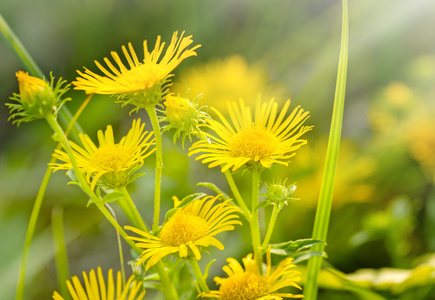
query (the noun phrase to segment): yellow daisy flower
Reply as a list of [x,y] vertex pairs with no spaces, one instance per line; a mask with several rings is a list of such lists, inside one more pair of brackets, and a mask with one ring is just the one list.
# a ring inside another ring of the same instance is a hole
[[298,106],[291,112],[289,116],[285,117],[291,101],[287,101],[277,117],[278,106],[273,97],[268,103],[257,101],[254,121],[250,110],[241,99],[240,104],[234,103],[227,103],[233,127],[219,111],[214,110],[221,120],[221,122],[207,118],[208,127],[215,132],[217,136],[209,134],[211,141],[201,140],[192,145],[188,156],[199,153],[205,153],[195,158],[205,163],[210,163],[208,167],[222,166],[222,173],[231,168],[233,172],[244,165],[251,167],[259,167],[269,168],[274,163],[287,165],[291,157],[295,155],[294,151],[308,142],[305,140],[299,139],[303,134],[312,129],[312,126],[301,126],[308,117],[309,113]]
[[95,94],[117,95],[118,99],[127,98],[122,105],[130,103],[140,107],[157,104],[162,99],[162,87],[167,81],[172,71],[185,59],[191,56],[196,56],[195,50],[201,46],[199,44],[189,49],[186,48],[193,42],[191,36],[183,37],[184,31],[178,38],[178,32],[174,32],[171,42],[162,58],[160,59],[165,43],[161,43],[161,37],[158,36],[153,52],[149,52],[146,39],[144,42],[144,60],[140,62],[131,44],[128,44],[128,49],[122,45],[122,50],[130,68],[128,69],[121,60],[117,52],[111,52],[112,57],[118,67],[115,67],[106,56],[104,60],[110,71],[101,65],[99,62],[95,61],[98,68],[103,72],[105,76],[99,75],[85,68],[84,72],[77,71],[81,77],[77,77],[73,83],[76,90],[83,90],[88,94]]
[[127,238],[137,241],[136,246],[140,248],[145,249],[137,263],[139,265],[148,259],[145,269],[147,270],[164,257],[170,254],[177,253],[180,258],[186,257],[193,254],[198,261],[201,258],[200,247],[214,246],[223,251],[224,247],[214,236],[219,233],[225,231],[233,230],[236,224],[242,224],[237,220],[238,216],[234,213],[239,211],[238,207],[228,204],[229,200],[213,205],[219,197],[208,196],[192,201],[187,205],[177,210],[163,225],[160,232],[159,237],[157,237],[133,227],[128,226],[124,227],[144,237],[138,237],[131,236]]
[[288,258],[282,261],[272,273],[270,249],[267,254],[267,268],[265,276],[261,275],[257,265],[251,253],[243,259],[244,268],[240,265],[238,261],[232,258],[227,259],[228,265],[224,266],[223,271],[229,276],[226,278],[215,277],[215,282],[220,286],[218,291],[210,291],[210,293],[205,293],[200,296],[205,297],[209,297],[224,300],[266,300],[270,299],[277,300],[285,298],[303,298],[304,296],[300,294],[296,294],[280,292],[277,291],[285,287],[295,287],[301,290],[302,289],[296,282],[301,281],[300,273],[292,268],[297,267],[292,263],[294,258]]
[[[89,272],[89,276],[83,271],[84,287],[81,283],[77,276],[72,277],[71,281],[67,280],[67,285],[70,295],[73,300],[126,300],[142,300],[146,292],[145,291],[139,292],[141,288],[141,283],[134,280],[134,274],[129,278],[125,285],[122,284],[121,272],[118,270],[117,277],[117,282],[115,287],[112,268],[108,273],[107,287],[100,267],[98,267],[96,276],[94,269]],[[65,300],[59,293],[55,291],[52,296],[54,300]]]
[[[94,144],[88,135],[80,134],[79,136],[84,149],[70,140],[70,144],[74,152],[74,156],[80,169],[93,189],[100,179],[103,185],[111,188],[125,186],[134,179],[133,174],[143,163],[144,159],[154,152],[155,149],[148,151],[149,147],[154,144],[154,139],[150,140],[154,133],[152,132],[144,131],[145,124],[139,119],[133,121],[132,126],[127,135],[120,140],[119,144],[114,142],[113,128],[108,125],[104,134],[102,130],[98,131],[99,148]],[[54,171],[61,169],[70,170],[73,168],[68,154],[61,150],[55,150],[53,156],[59,160],[65,162],[64,164],[58,163],[49,164]]]

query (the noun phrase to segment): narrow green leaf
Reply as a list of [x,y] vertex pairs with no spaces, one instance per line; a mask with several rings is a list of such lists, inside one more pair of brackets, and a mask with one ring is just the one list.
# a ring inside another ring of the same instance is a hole
[[[326,241],[329,224],[335,175],[338,157],[341,135],[345,96],[348,56],[348,37],[349,33],[348,8],[348,0],[342,0],[342,33],[338,69],[332,119],[323,176],[314,225],[312,238],[318,240]],[[317,300],[317,280],[322,261],[321,255],[310,258],[307,268],[307,281],[304,290],[305,300]],[[324,244],[318,244],[313,247],[313,251],[324,251]]]
[[271,253],[279,255],[283,255],[288,256],[300,251],[305,250],[315,245],[320,243],[323,244],[324,242],[319,240],[309,239],[301,239],[294,241],[290,241],[282,243],[274,244],[270,244],[271,248]]

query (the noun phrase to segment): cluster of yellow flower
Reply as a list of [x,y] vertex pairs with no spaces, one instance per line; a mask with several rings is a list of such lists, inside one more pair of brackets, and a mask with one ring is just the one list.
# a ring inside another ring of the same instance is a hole
[[[214,119],[195,102],[173,94],[170,89],[173,70],[186,58],[196,55],[199,45],[188,48],[193,42],[190,36],[184,37],[175,32],[163,56],[164,44],[158,36],[153,52],[148,51],[147,41],[144,42],[144,59],[140,62],[131,44],[121,47],[128,65],[124,65],[116,51],[111,53],[114,63],[104,57],[107,68],[95,60],[96,65],[104,75],[99,75],[85,68],[73,83],[74,89],[82,90],[87,94],[101,94],[115,96],[118,103],[134,105],[133,112],[143,108],[148,112],[154,131],[148,133],[140,119],[134,120],[130,131],[116,144],[111,125],[104,131],[98,131],[98,146],[94,143],[87,134],[79,134],[81,146],[71,141],[62,140],[62,135],[52,118],[65,100],[59,100],[65,90],[51,86],[44,80],[33,77],[23,72],[17,72],[20,86],[20,94],[14,97],[20,104],[9,104],[11,112],[18,111],[13,117],[22,117],[21,122],[45,117],[57,134],[64,148],[55,150],[53,157],[60,161],[49,164],[53,170],[69,170],[68,174],[90,197],[103,212],[106,202],[116,201],[135,226],[123,227],[139,236],[128,236],[118,225],[117,229],[131,246],[140,250],[136,265],[143,268],[145,272],[154,266],[159,275],[167,298],[174,298],[163,273],[166,268],[160,264],[169,255],[189,262],[196,277],[200,296],[204,298],[233,299],[266,299],[301,298],[302,295],[277,291],[286,287],[300,288],[296,283],[300,278],[300,273],[294,270],[293,258],[286,258],[272,272],[271,249],[268,245],[270,234],[261,242],[258,220],[258,193],[261,171],[275,164],[287,165],[297,149],[308,142],[300,137],[313,127],[304,125],[309,113],[298,106],[288,114],[290,103],[289,99],[280,110],[274,98],[266,102],[258,100],[253,113],[243,100],[228,103],[229,119],[217,109],[212,109],[219,119]],[[162,148],[161,133],[175,127],[174,143],[178,137],[184,138],[195,136],[200,139],[189,148],[188,156],[201,154],[195,158],[210,167],[220,167],[227,177],[238,205],[220,195],[191,197],[175,203],[175,208],[169,212],[163,225],[159,226],[161,159]],[[250,254],[243,259],[244,268],[233,258],[228,259],[228,265],[223,268],[228,278],[214,278],[219,287],[218,291],[210,291],[197,263],[205,249],[212,245],[223,251],[224,245],[214,237],[220,232],[229,231],[242,224],[237,213],[241,213],[251,228],[254,255]],[[97,277],[93,269],[89,274],[83,273],[85,289],[76,276],[67,285],[73,299],[108,299],[142,299],[146,293],[141,287],[140,278],[131,277],[126,283],[122,283],[120,273],[115,287],[112,271],[109,271],[107,291],[100,268]],[[156,183],[153,226],[151,231],[143,220],[124,188],[137,177],[136,171],[143,165],[145,158],[156,153]],[[240,169],[247,170],[253,174],[253,199],[249,208],[238,192],[230,174]],[[267,268],[263,269],[262,256],[267,254]],[[162,132],[160,125],[161,121],[168,123]],[[55,291],[53,299],[64,299]],[[165,110],[158,110],[164,99]],[[157,117],[159,111],[164,115]]]

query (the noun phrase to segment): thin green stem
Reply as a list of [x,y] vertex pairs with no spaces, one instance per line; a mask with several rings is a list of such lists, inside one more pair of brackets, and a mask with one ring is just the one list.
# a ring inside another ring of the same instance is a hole
[[200,268],[197,260],[194,257],[188,260],[192,268],[192,270],[194,274],[199,285],[203,292],[207,293],[211,292],[210,291],[207,284],[203,274]]
[[125,186],[116,189],[114,190],[121,192],[124,196],[117,200],[118,205],[119,205],[130,221],[134,226],[144,231],[149,231],[149,230],[148,226],[144,223],[143,219],[139,213],[130,195]]
[[[329,223],[332,201],[333,189],[340,142],[345,98],[346,78],[347,74],[348,52],[348,5],[347,0],[342,0],[342,33],[340,53],[334,103],[330,133],[326,156],[325,166],[319,198],[319,203],[317,208],[313,231],[313,239],[326,241]],[[317,283],[318,275],[322,262],[322,256],[314,256],[309,259],[307,270],[307,281],[304,288],[305,299],[310,300],[317,300]],[[324,251],[324,244],[318,244],[313,247],[312,251]]]
[[[51,177],[52,172],[50,168],[48,167],[44,175],[42,183],[39,190],[33,207],[26,234],[23,252],[21,262],[19,273],[19,277],[17,285],[16,295],[16,299],[19,300],[23,298],[24,290],[25,278],[25,274],[27,266],[27,260],[30,247],[33,239],[35,228],[44,196],[45,194],[46,188]],[[65,136],[68,136],[68,134],[74,125],[76,121],[86,106],[89,102],[92,96],[89,96],[80,107],[75,114],[75,115],[65,132]],[[53,163],[57,160],[53,157],[49,163]],[[59,142],[57,149],[61,149],[61,145]]]
[[[120,259],[120,265],[122,277],[123,286],[126,282],[125,270],[124,265],[124,261],[122,247],[119,231],[116,232],[117,236],[118,248]],[[105,204],[105,205],[112,215],[115,220],[116,222],[117,220],[116,215],[115,213],[108,203]]]
[[259,268],[260,272],[262,272],[262,262],[261,241],[259,224],[258,211],[256,208],[258,204],[258,197],[260,181],[260,172],[255,170],[252,174],[252,193],[251,210],[251,214],[250,224],[251,232],[253,247],[254,254],[254,258]]
[[66,281],[69,280],[70,276],[68,260],[64,234],[63,217],[63,208],[60,206],[55,206],[52,211],[52,229],[55,248],[55,257],[57,269],[58,284],[59,284],[61,296],[62,294],[65,299],[71,299],[67,288]]
[[160,132],[160,128],[155,108],[154,106],[147,106],[146,110],[150,118],[156,140],[156,163],[155,178],[154,201],[154,210],[152,230],[153,234],[154,234],[158,231],[160,215],[160,209],[161,187],[161,183],[163,164],[163,159],[162,138]]
[[278,205],[274,205],[273,208],[270,220],[269,221],[268,228],[264,239],[261,247],[263,251],[265,249],[266,249],[272,235],[276,221],[279,211]]
[[[46,189],[52,173],[51,169],[47,168],[44,176],[33,207],[26,233],[20,267],[15,300],[22,300],[24,295],[25,275],[27,267],[27,261],[30,248],[33,238],[40,210]],[[53,158],[51,162],[54,162]]]
[[229,170],[228,169],[225,173],[226,178],[232,192],[235,198],[235,199],[242,210],[245,217],[248,221],[251,219],[251,214],[242,197],[239,191],[231,174]]

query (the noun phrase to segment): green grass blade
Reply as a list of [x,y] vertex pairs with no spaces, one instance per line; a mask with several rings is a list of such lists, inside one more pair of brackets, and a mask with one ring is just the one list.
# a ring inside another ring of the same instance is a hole
[[[326,241],[329,223],[332,200],[334,182],[341,136],[343,114],[345,98],[346,78],[347,74],[348,54],[348,4],[347,0],[342,0],[342,34],[336,88],[335,92],[333,112],[329,140],[327,149],[325,166],[316,214],[312,239]],[[323,258],[320,256],[311,257],[308,263],[307,274],[307,281],[304,288],[305,299],[309,300],[313,300],[317,299],[317,279]],[[312,251],[324,251],[324,244],[318,244],[313,247]]]
[[[24,67],[29,73],[31,75],[36,77],[43,78],[44,74],[28,52],[24,46],[4,19],[0,13],[0,32],[3,37],[5,41],[13,50],[22,63]],[[63,105],[59,112],[59,116],[60,120],[64,126],[66,126],[71,123],[72,115],[71,113],[65,105]],[[83,132],[83,131],[78,123],[75,123],[72,132],[73,137],[77,139],[78,135],[78,132]]]
[[52,211],[52,230],[55,249],[55,258],[57,270],[58,286],[59,284],[60,294],[65,298],[63,299],[68,300],[72,298],[70,298],[66,282],[70,277],[68,259],[66,246],[64,233],[63,218],[63,208],[60,206],[55,206]]

